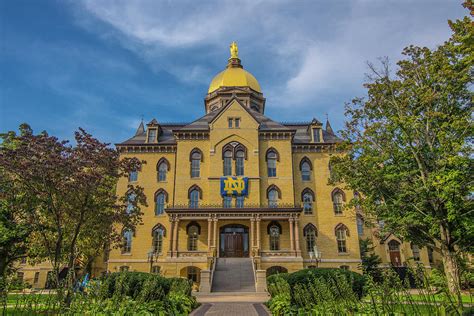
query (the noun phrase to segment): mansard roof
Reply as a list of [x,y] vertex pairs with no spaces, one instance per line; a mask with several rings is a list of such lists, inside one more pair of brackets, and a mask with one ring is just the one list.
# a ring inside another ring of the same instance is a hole
[[[160,144],[167,145],[177,144],[173,133],[181,131],[209,131],[209,124],[235,100],[259,123],[259,131],[267,132],[278,131],[286,131],[294,133],[293,144],[311,144],[311,131],[308,127],[313,123],[311,122],[285,123],[280,123],[273,120],[261,113],[253,110],[245,106],[236,98],[232,98],[226,105],[217,110],[210,112],[194,121],[190,123],[160,123],[161,132],[158,136],[158,142],[152,145]],[[135,135],[131,138],[123,142],[115,145],[146,145],[146,130],[140,127]],[[322,129],[324,143],[337,143],[343,141],[333,133],[331,128],[327,130]]]

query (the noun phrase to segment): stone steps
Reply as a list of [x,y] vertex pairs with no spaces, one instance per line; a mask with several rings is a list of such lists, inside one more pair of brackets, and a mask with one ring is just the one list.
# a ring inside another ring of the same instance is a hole
[[238,292],[251,292],[255,293],[255,280],[252,265],[252,260],[249,258],[218,258],[216,262],[211,292],[229,292],[233,293]]
[[260,293],[252,292],[240,292],[236,293],[224,292],[202,293],[196,292],[194,295],[199,303],[205,303],[228,302],[239,302],[262,303],[267,302],[270,298],[269,294],[265,292]]

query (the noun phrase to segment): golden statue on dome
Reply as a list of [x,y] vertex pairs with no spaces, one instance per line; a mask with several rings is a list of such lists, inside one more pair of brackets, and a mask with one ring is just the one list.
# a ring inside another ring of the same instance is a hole
[[238,58],[238,47],[236,42],[234,41],[233,41],[230,46],[230,50],[231,58]]

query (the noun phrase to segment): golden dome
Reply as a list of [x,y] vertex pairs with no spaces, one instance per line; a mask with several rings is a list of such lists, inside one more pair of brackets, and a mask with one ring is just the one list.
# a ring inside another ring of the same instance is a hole
[[237,46],[235,42],[233,42],[230,47],[231,55],[226,69],[215,76],[211,82],[208,91],[210,93],[216,90],[221,87],[230,87],[234,86],[243,87],[249,87],[255,91],[261,93],[261,89],[259,84],[255,77],[250,73],[243,69],[243,68],[238,57],[238,50]]

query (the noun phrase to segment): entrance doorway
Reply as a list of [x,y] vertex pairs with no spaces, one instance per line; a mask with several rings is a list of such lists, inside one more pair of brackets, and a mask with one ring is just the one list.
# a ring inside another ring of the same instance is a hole
[[248,227],[241,225],[235,224],[226,225],[220,228],[220,257],[249,257],[249,240]]
[[390,260],[393,266],[398,267],[402,266],[401,261],[400,248],[400,244],[399,242],[395,240],[391,240],[388,244],[389,252],[390,256]]

